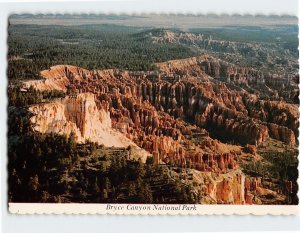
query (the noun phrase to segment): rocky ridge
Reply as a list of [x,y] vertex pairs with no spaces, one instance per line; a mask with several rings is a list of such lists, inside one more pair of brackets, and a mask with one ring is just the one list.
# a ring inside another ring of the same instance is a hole
[[[244,64],[252,66],[260,66],[263,70],[269,65],[275,64],[276,71],[283,73],[285,71],[296,74],[298,73],[295,67],[298,67],[297,59],[297,55],[295,52],[282,48],[275,43],[259,42],[254,43],[248,42],[231,41],[222,39],[205,33],[196,33],[180,31],[173,31],[166,29],[164,30],[159,30],[155,32],[150,32],[144,36],[149,39],[154,43],[166,44],[178,44],[188,46],[194,48],[198,48],[207,52],[216,53],[220,57],[235,60],[241,64]],[[294,60],[289,58],[294,57]]]

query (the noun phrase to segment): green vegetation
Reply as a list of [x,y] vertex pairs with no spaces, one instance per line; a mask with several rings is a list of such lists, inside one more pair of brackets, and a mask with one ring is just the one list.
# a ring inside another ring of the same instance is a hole
[[202,29],[194,28],[190,29],[190,32],[196,33],[200,33],[206,35],[210,35],[214,38],[222,40],[231,41],[242,42],[275,43],[285,48],[290,50],[294,55],[298,54],[298,37],[297,39],[298,31],[298,25],[275,25],[272,27],[248,26],[229,26],[221,28]]
[[8,56],[9,61],[8,68],[8,76],[10,80],[21,79],[38,79],[40,70],[47,69],[53,65],[64,64],[75,65],[81,67],[91,69],[96,69],[115,68],[133,70],[150,70],[154,68],[153,63],[174,59],[190,57],[196,55],[190,48],[169,44],[153,44],[149,39],[141,39],[139,33],[144,29],[133,27],[106,25],[59,26],[18,25],[10,25],[8,29],[8,43],[9,47]]
[[9,176],[9,201],[14,202],[63,202],[108,203],[195,203],[197,200],[190,191],[191,187],[185,185],[179,182],[175,182],[165,175],[162,168],[153,164],[153,159],[149,158],[145,164],[140,161],[131,160],[127,160],[124,154],[115,154],[114,148],[105,148],[89,142],[83,145],[77,145],[72,134],[69,138],[63,135],[47,134],[35,134],[29,133],[21,137],[16,135],[10,135],[9,140],[8,152],[10,157],[8,166]]
[[[298,177],[298,173],[297,169],[298,165],[298,161],[297,157],[298,155],[297,150],[285,150],[284,152],[280,152],[275,150],[270,151],[262,150],[261,148],[260,154],[264,159],[256,162],[252,161],[248,163],[242,163],[243,171],[247,174],[254,176],[258,176],[262,177],[266,181],[271,181],[276,184],[278,189],[280,189],[282,193],[289,197],[289,204],[298,204],[298,199],[297,195],[298,187],[297,181]],[[290,192],[286,184],[287,181],[292,181],[292,189]]]
[[9,88],[8,93],[9,106],[21,107],[25,107],[30,105],[47,101],[53,98],[60,98],[65,97],[65,93],[61,91],[54,90],[50,91],[39,91],[31,87],[27,90],[22,92],[18,87],[11,87],[13,88]]

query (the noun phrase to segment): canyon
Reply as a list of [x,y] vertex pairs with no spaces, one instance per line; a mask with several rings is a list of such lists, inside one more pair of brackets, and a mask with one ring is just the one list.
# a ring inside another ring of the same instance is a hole
[[[293,147],[297,144],[299,118],[297,105],[286,102],[279,97],[284,95],[269,88],[273,96],[272,100],[267,100],[263,94],[253,94],[248,91],[252,83],[261,83],[265,87],[267,81],[277,79],[270,74],[264,75],[253,68],[239,67],[208,55],[156,63],[157,71],[127,71],[115,69],[99,70],[90,70],[68,65],[57,65],[41,72],[42,79],[25,81],[21,84],[23,89],[34,88],[40,91],[58,90],[66,93],[65,97],[30,106],[29,110],[33,115],[30,120],[34,131],[42,133],[74,134],[77,142],[84,143],[89,140],[108,147],[131,147],[135,158],[141,158],[145,163],[147,156],[153,156],[155,164],[166,164],[192,170],[192,180],[199,185],[199,190],[203,195],[202,203],[215,203],[246,204],[259,203],[259,197],[252,194],[264,189],[263,184],[254,177],[247,176],[241,171],[240,164],[244,158],[259,159],[255,149],[270,139],[274,139]],[[272,195],[280,199],[280,194],[273,191]]]

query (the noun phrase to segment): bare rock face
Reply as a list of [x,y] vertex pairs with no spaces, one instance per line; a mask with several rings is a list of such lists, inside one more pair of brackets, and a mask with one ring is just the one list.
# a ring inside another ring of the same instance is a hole
[[212,204],[245,204],[245,175],[239,170],[234,170],[224,174],[217,173],[203,172],[199,172],[195,171],[194,174],[195,178],[200,180],[202,190],[203,194],[203,204],[210,202]]
[[158,63],[157,66],[159,67],[160,71],[169,75],[171,74],[184,75],[188,76],[189,75],[198,76],[207,81],[208,77],[207,73],[205,73],[206,70],[204,65],[202,65],[202,63],[205,59],[207,57],[203,56],[200,56],[202,57],[195,57],[184,59],[177,60],[173,60],[166,62]]
[[[171,114],[178,117],[178,110],[183,106],[183,111],[179,112],[182,118],[189,118],[194,117],[195,123],[202,127],[210,126],[240,137],[246,143],[255,144],[259,145],[270,136],[275,139],[280,140],[293,145],[295,141],[295,134],[298,135],[298,128],[299,122],[298,117],[297,106],[292,104],[288,104],[281,101],[270,101],[260,100],[255,96],[250,94],[245,91],[239,91],[230,89],[223,83],[220,84],[216,83],[203,73],[213,76],[247,78],[260,77],[261,75],[258,71],[246,68],[240,68],[213,58],[209,56],[200,56],[202,57],[178,60],[157,64],[161,71],[168,74],[173,72],[178,75],[184,73],[183,77],[189,77],[164,88],[167,96],[172,96],[176,93],[174,101],[165,101],[166,98],[159,98],[164,109],[168,109]],[[270,126],[270,123],[277,126]],[[176,98],[179,94],[180,98]],[[288,129],[282,128],[287,127]]]
[[266,100],[252,101],[251,100],[246,102],[246,103],[248,107],[249,116],[255,118],[262,120],[262,121],[271,123],[276,124],[280,126],[286,127],[290,129],[296,134],[298,133],[299,118],[298,117],[298,105],[286,103],[282,101],[264,101]]
[[285,143],[290,145],[293,146],[296,144],[296,140],[294,132],[290,129],[286,127],[277,125],[272,123],[269,123],[268,126],[270,134],[272,137],[272,138],[285,142]]
[[42,91],[57,90],[66,92],[67,88],[67,87],[70,83],[71,79],[73,81],[79,81],[83,78],[81,77],[85,77],[91,73],[87,70],[74,66],[57,65],[50,68],[51,69],[41,71],[41,75],[42,79],[40,80],[32,80],[24,82],[23,83],[23,87],[28,89],[31,85],[32,86],[37,89]]
[[96,105],[94,94],[86,93],[84,94],[80,94],[76,97],[68,97],[48,103],[32,106],[28,109],[35,115],[30,119],[34,130],[43,133],[54,133],[70,135],[72,133],[74,133],[75,138],[79,143],[83,143],[88,140],[110,147],[126,147],[130,145],[137,151],[139,151],[141,157],[145,159],[144,157],[149,155],[149,153],[141,149],[134,143],[122,134],[111,127],[111,122],[110,113],[104,108],[99,109]]

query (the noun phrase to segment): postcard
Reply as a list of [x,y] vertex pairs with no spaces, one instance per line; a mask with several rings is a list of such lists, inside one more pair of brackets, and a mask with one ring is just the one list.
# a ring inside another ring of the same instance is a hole
[[298,207],[298,144],[299,110],[298,18],[294,16],[239,15],[129,14],[11,14],[8,19],[8,68],[7,73],[8,113],[8,204],[10,212],[19,214],[50,213],[139,214],[193,214],[296,214]]

